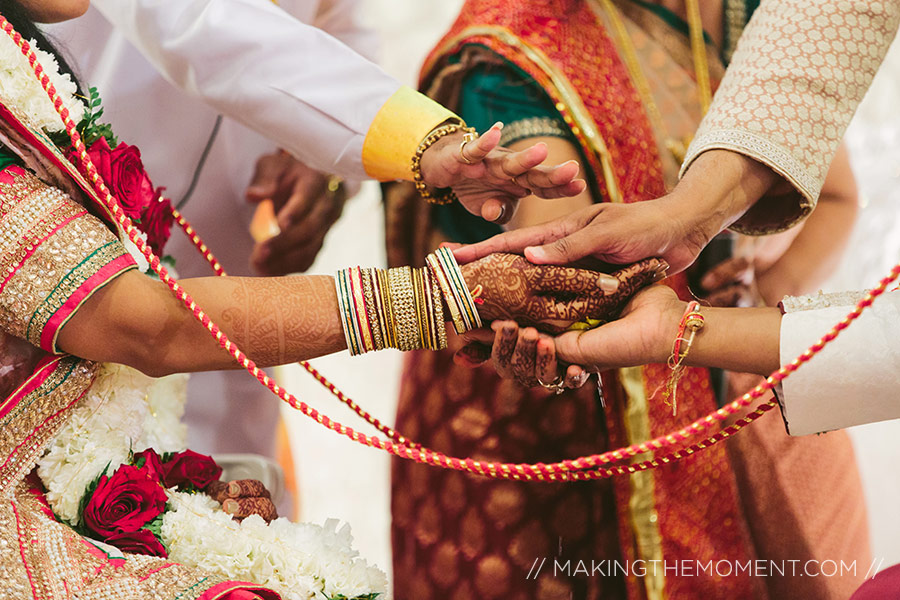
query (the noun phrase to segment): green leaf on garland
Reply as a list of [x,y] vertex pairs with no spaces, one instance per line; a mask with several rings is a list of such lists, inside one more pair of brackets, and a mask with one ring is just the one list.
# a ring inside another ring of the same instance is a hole
[[81,498],[78,509],[79,521],[78,525],[73,526],[74,530],[81,535],[87,537],[93,537],[94,533],[87,529],[83,517],[85,510],[97,488],[101,479],[107,472],[111,465],[111,461],[100,472],[94,480],[87,485]]

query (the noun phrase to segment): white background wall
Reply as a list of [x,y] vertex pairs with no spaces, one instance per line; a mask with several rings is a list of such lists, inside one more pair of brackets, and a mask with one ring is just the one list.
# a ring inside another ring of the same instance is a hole
[[[900,257],[900,119],[900,52],[896,48],[847,136],[865,205],[847,257],[828,289],[856,289],[873,285]],[[389,462],[387,454],[358,445],[329,431],[285,406],[297,468],[303,520],[318,522],[332,516],[351,523],[359,552],[390,572]],[[383,40],[382,65],[404,83],[414,84],[421,59],[453,19],[461,0],[363,0],[362,21],[380,32]],[[900,421],[855,428],[852,432],[868,497],[874,554],[887,566],[900,561]],[[368,183],[358,197],[350,202],[311,272],[329,273],[352,264],[384,266],[382,214],[376,185]],[[398,352],[389,351],[352,359],[344,354],[314,361],[314,365],[367,410],[392,425],[400,364]],[[367,432],[371,430],[301,369],[293,367],[282,370],[282,381],[295,395],[344,423]]]

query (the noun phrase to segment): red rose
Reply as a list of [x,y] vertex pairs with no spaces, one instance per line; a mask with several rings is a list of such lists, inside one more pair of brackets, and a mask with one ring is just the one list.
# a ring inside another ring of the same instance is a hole
[[140,230],[147,234],[147,242],[157,256],[161,256],[166,243],[170,237],[171,227],[175,219],[172,214],[170,200],[162,196],[163,188],[159,188],[156,193],[156,198],[145,208],[138,226]]
[[162,482],[164,472],[160,458],[156,451],[151,448],[134,454],[133,464],[143,471],[148,478],[157,482]]
[[218,480],[223,470],[210,456],[202,455],[190,450],[186,450],[172,456],[170,460],[163,464],[164,475],[163,482],[166,488],[177,487],[181,488],[191,486],[201,490],[206,488],[210,483]]
[[116,547],[124,552],[167,558],[168,554],[164,546],[152,532],[146,529],[142,529],[132,532],[115,534],[107,538],[105,542]]
[[85,525],[104,540],[117,533],[135,532],[164,511],[168,497],[159,482],[151,480],[144,470],[130,465],[123,465],[110,477],[102,476],[85,509],[83,515]]
[[101,136],[88,148],[88,153],[99,174],[128,217],[132,219],[140,219],[142,212],[155,198],[155,190],[144,169],[138,148],[120,142],[115,149],[110,149],[106,138]]

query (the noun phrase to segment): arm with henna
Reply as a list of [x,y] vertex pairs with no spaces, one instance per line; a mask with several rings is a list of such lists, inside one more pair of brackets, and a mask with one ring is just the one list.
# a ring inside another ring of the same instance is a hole
[[[88,298],[59,333],[59,347],[64,351],[83,358],[129,365],[153,377],[171,373],[240,368],[162,282],[153,280],[136,271],[128,271]],[[273,278],[213,277],[182,280],[181,285],[230,339],[261,367],[305,360],[346,349],[333,277],[304,275]],[[556,331],[585,316],[602,317],[610,307],[625,304],[633,283],[657,277],[653,268],[624,277],[625,286],[608,275],[582,270],[530,264],[521,257],[498,254],[462,267],[463,275],[470,289],[480,285],[484,302],[480,311],[486,321],[507,317]],[[616,292],[597,293],[605,281],[615,281]]]

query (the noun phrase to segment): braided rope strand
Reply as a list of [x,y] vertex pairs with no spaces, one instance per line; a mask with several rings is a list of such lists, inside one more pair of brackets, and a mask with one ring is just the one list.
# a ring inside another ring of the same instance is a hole
[[[292,407],[326,427],[360,444],[386,451],[398,457],[434,466],[462,471],[494,478],[546,481],[562,481],[592,479],[659,467],[672,461],[685,458],[732,435],[773,407],[771,401],[741,420],[706,439],[661,458],[630,465],[604,469],[597,467],[676,445],[723,421],[760,397],[807,362],[873,303],[900,274],[900,264],[895,265],[890,274],[865,296],[847,316],[801,355],[740,398],[679,430],[642,443],[594,455],[548,464],[521,464],[488,462],[453,457],[422,447],[417,447],[360,433],[328,417],[286,391],[264,372],[229,339],[168,272],[138,234],[136,228],[103,182],[90,158],[73,121],[30,46],[1,14],[0,26],[21,49],[63,121],[79,159],[80,166],[97,193],[124,232],[148,261],[153,270],[173,293],[231,356],[263,385]],[[352,402],[319,374],[316,378],[340,398]],[[308,370],[316,376],[317,372],[309,366]]]

